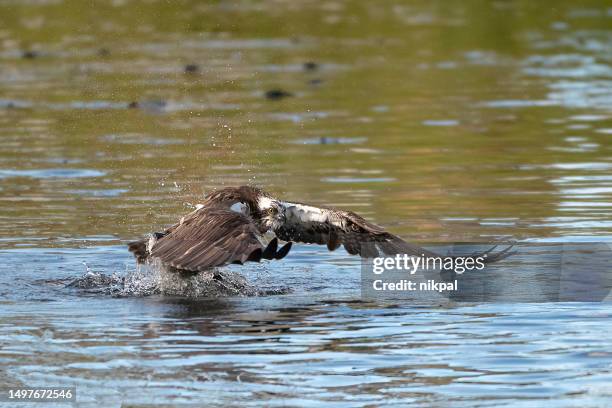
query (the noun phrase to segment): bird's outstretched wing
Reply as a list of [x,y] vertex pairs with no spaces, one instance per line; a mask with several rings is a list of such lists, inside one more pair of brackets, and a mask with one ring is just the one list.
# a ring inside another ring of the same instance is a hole
[[381,227],[367,221],[353,212],[316,207],[304,204],[290,203],[283,203],[285,218],[283,223],[274,230],[277,237],[283,240],[325,245],[332,251],[343,245],[349,254],[365,257],[375,257],[381,254],[390,255],[399,254],[436,256],[434,253],[415,245],[406,242],[400,238],[386,231]]
[[173,267],[177,269],[196,272],[232,263],[243,263],[249,261],[258,261],[262,258],[271,259],[279,259],[285,256],[290,248],[290,244],[277,251],[277,241],[273,240],[267,246],[262,243],[262,235],[250,218],[230,210],[215,208],[201,208],[184,217],[180,222],[162,233],[149,250],[151,257],[160,259],[162,263]]
[[[274,230],[277,237],[283,240],[325,245],[332,251],[343,245],[349,254],[368,258],[386,255],[406,254],[412,256],[438,257],[442,256],[417,245],[411,244],[386,231],[381,227],[367,221],[360,216],[352,212],[312,206],[304,204],[283,202],[285,218],[283,223]],[[493,263],[511,256],[513,245],[510,245],[504,249],[494,253],[495,246],[484,252],[472,254],[473,257],[485,256],[484,263]]]

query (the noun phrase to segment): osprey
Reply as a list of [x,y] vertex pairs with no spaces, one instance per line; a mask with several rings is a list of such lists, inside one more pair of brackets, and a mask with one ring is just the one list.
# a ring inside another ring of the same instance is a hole
[[[197,272],[233,263],[240,264],[250,261],[258,262],[262,259],[281,259],[289,253],[293,242],[326,245],[331,252],[342,245],[349,254],[365,257],[376,257],[382,253],[386,255],[405,254],[419,256],[439,256],[431,252],[407,242],[352,212],[285,201],[273,197],[259,188],[248,186],[222,188],[206,195],[203,203],[197,206],[196,210],[182,217],[179,222],[161,232],[153,233],[149,237],[127,244],[139,263],[158,258],[164,266],[183,271]],[[265,237],[272,232],[275,237],[268,242]],[[288,242],[278,249],[278,239]]]

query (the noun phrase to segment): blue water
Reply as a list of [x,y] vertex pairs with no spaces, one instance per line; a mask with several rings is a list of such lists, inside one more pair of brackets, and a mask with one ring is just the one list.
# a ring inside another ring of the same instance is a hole
[[0,310],[0,378],[9,385],[76,385],[79,406],[142,404],[192,405],[297,406],[413,405],[418,406],[539,406],[553,403],[557,406],[606,406],[612,396],[609,385],[612,380],[612,338],[608,334],[612,313],[607,303],[457,303],[421,304],[404,301],[363,302],[359,288],[359,262],[345,254],[299,248],[282,262],[254,265],[241,271],[260,287],[290,286],[292,293],[274,296],[215,299],[199,299],[151,294],[115,297],[102,292],[64,287],[69,282],[88,273],[127,275],[136,269],[121,245],[66,249],[8,250],[1,253],[4,265],[0,289],[3,301]]

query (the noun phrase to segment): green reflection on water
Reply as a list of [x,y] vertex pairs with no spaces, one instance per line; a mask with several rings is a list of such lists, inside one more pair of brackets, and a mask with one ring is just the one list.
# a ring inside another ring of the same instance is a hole
[[[406,5],[400,2],[239,2],[110,2],[94,7],[82,1],[24,3],[5,1],[0,6],[0,138],[0,170],[67,169],[101,170],[104,176],[49,178],[25,174],[0,178],[0,246],[32,243],[36,245],[75,245],[73,239],[111,237],[127,239],[173,221],[208,189],[224,184],[256,183],[286,197],[352,209],[415,241],[477,240],[492,236],[517,238],[568,235],[608,235],[610,228],[610,137],[612,102],[610,98],[610,12],[598,2],[417,2]],[[280,100],[267,100],[263,94],[270,89],[283,89],[294,95]],[[184,73],[185,64],[198,64],[197,73]],[[304,69],[304,62],[316,62],[315,70]]]

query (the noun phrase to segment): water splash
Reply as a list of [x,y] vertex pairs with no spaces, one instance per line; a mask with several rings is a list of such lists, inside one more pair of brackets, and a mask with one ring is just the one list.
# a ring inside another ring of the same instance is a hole
[[263,288],[250,284],[245,277],[236,272],[222,269],[215,269],[194,274],[167,269],[157,262],[137,266],[135,270],[127,271],[123,278],[114,273],[110,275],[93,271],[86,265],[86,271],[84,275],[68,283],[66,287],[79,289],[89,294],[104,294],[116,297],[143,297],[157,295],[177,296],[192,298],[203,298],[261,296],[289,293],[290,289],[286,287],[273,287]]

